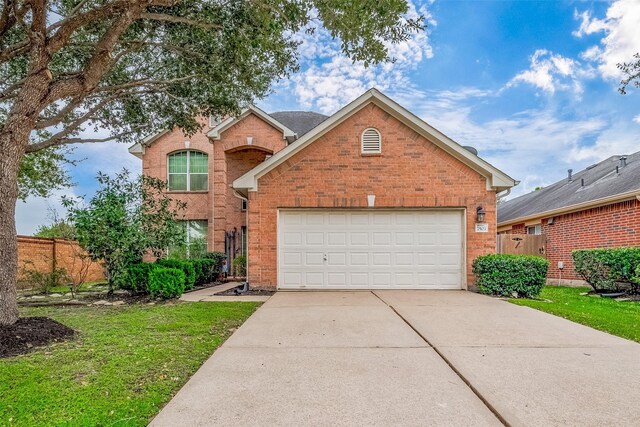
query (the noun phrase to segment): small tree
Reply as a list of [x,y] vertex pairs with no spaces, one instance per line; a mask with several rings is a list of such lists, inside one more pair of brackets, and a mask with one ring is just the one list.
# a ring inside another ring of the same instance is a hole
[[93,261],[88,253],[77,244],[72,244],[71,249],[71,259],[69,272],[67,274],[70,290],[73,298],[75,298],[78,291],[83,283],[85,283],[88,273]]
[[67,220],[69,219],[62,218],[58,215],[57,211],[53,209],[49,209],[49,213],[48,216],[51,224],[39,226],[34,234],[35,237],[48,238],[61,238],[75,240],[75,228],[72,223]]
[[165,256],[166,248],[182,240],[182,228],[176,219],[180,211],[185,208],[185,204],[171,199],[165,194],[166,183],[158,179],[144,176],[132,178],[126,169],[112,177],[99,172],[97,179],[101,187],[91,199],[87,206],[79,206],[68,198],[63,201],[69,211],[69,219],[75,226],[78,243],[85,249],[92,259],[103,263],[110,291],[124,275],[127,268],[132,264],[141,262],[144,254],[149,251],[156,257]]

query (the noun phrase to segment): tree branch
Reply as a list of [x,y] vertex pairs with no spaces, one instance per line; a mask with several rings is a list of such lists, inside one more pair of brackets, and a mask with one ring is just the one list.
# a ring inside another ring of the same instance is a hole
[[217,25],[210,24],[205,22],[194,20],[189,18],[170,15],[166,14],[156,13],[143,13],[140,17],[141,19],[145,19],[157,21],[169,22],[174,23],[185,24],[202,28],[210,30],[218,30],[222,28],[221,26]]
[[74,138],[65,138],[58,140],[54,141],[50,139],[41,142],[30,144],[26,147],[26,153],[30,153],[54,146],[59,146],[80,143],[98,143],[111,141],[119,139],[124,137],[130,134],[130,132],[124,132],[122,133],[103,138],[82,138],[78,137]]

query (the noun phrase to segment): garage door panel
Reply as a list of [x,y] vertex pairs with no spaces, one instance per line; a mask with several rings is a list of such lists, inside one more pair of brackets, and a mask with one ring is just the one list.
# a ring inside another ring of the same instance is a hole
[[328,235],[327,244],[330,246],[344,246],[346,243],[346,232],[329,232]]
[[434,231],[432,232],[418,232],[417,234],[418,240],[418,244],[422,246],[425,245],[437,245],[438,243],[438,237],[437,233]]
[[369,253],[367,252],[351,252],[350,255],[350,265],[353,266],[364,266],[369,265],[370,261],[369,260]]
[[325,274],[322,272],[309,272],[305,274],[305,282],[304,284],[309,287],[318,287],[323,285],[325,280],[324,278]]
[[305,234],[305,241],[307,245],[314,246],[320,246],[324,244],[324,234],[321,232],[308,232],[306,233]]
[[278,235],[279,288],[329,288],[333,289],[364,288],[434,288],[459,289],[462,284],[462,211],[408,211],[320,210],[316,211],[300,210],[283,210],[279,212]]
[[389,246],[391,243],[391,233],[389,232],[373,232],[373,246]]
[[283,261],[284,265],[289,266],[300,266],[302,263],[302,253],[300,252],[285,252],[283,255]]

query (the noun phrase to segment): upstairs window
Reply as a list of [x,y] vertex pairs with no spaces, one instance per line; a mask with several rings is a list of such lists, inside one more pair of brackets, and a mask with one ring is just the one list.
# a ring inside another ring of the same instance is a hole
[[377,154],[381,153],[381,135],[376,129],[372,128],[368,128],[363,131],[361,138],[361,154]]
[[208,191],[208,155],[204,153],[196,151],[182,151],[168,155],[168,185],[169,191]]

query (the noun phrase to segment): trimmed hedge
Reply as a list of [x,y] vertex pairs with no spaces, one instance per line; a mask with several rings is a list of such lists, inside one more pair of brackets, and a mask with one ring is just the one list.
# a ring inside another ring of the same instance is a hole
[[476,284],[482,293],[496,295],[511,296],[516,292],[518,297],[534,297],[538,296],[545,284],[549,263],[545,258],[534,256],[498,254],[478,256],[473,262],[472,269],[477,278]]
[[185,289],[185,274],[183,270],[175,268],[156,267],[150,271],[148,281],[148,288],[150,295],[156,297],[169,298],[173,298],[181,296]]
[[149,273],[154,269],[158,267],[156,264],[148,263],[132,264],[127,270],[125,278],[120,284],[120,288],[130,291],[132,293],[148,293],[148,281]]
[[224,261],[226,257],[225,253],[219,252],[209,252],[205,255],[204,259],[209,259],[213,261],[212,270],[216,276],[221,273]]
[[640,285],[640,280],[636,281],[635,277],[640,278],[640,274],[636,277],[636,270],[640,265],[640,248],[636,247],[626,247],[622,248],[590,249],[572,251],[572,255],[575,271],[597,292],[617,291],[621,289],[621,284],[627,284],[631,286],[633,290],[637,292]]
[[196,272],[194,267],[192,263],[188,260],[162,259],[156,261],[156,264],[169,268],[175,268],[183,271],[185,275],[185,287],[184,289],[188,290],[193,289],[196,282]]

